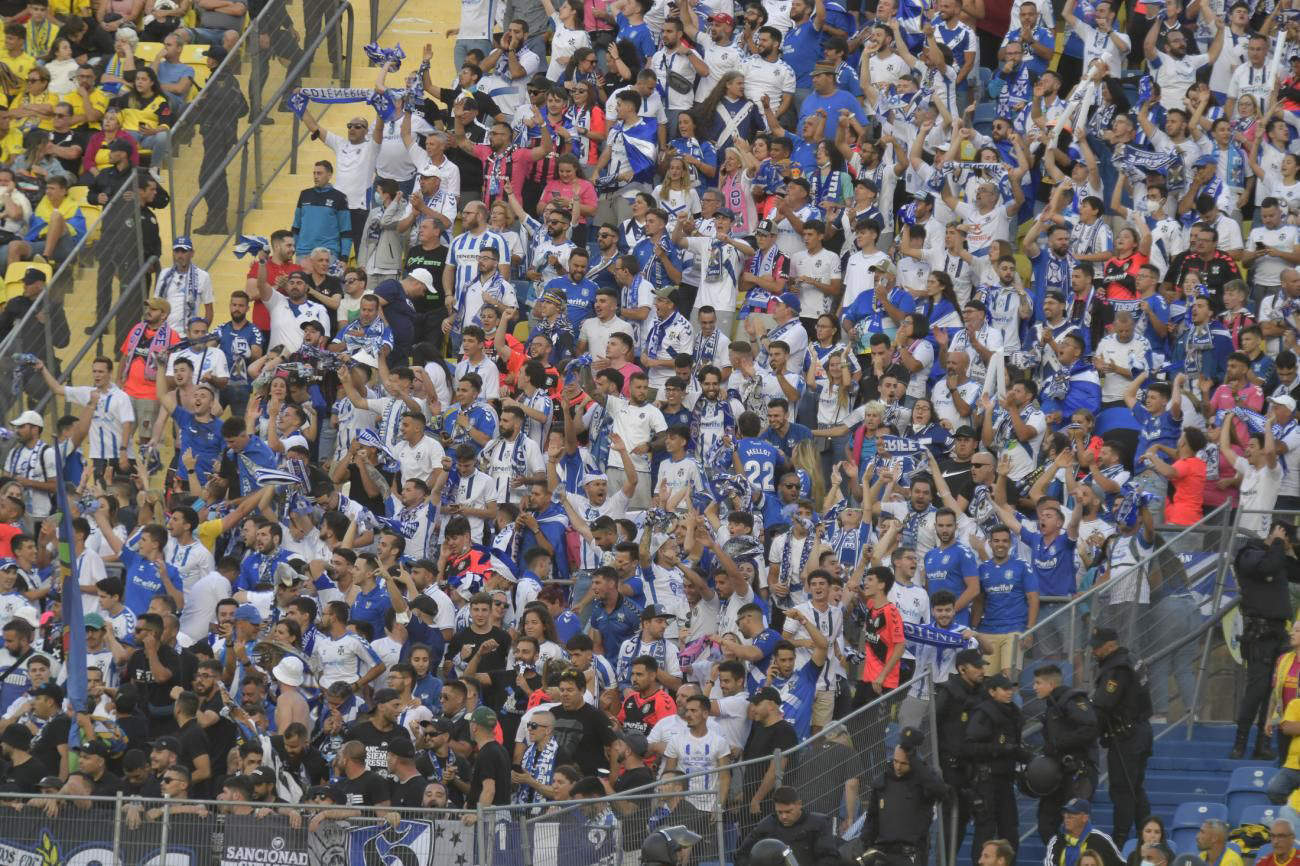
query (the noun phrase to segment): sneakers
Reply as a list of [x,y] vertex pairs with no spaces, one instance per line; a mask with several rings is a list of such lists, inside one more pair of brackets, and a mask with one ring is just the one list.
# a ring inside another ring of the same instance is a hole
[[1268,761],[1276,761],[1277,755],[1261,733],[1257,737],[1256,745],[1252,755],[1253,759]]

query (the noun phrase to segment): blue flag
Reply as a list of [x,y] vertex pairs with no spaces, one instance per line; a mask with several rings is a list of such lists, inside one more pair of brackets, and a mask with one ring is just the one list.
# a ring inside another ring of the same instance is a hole
[[[62,588],[62,615],[68,639],[66,694],[69,701],[77,712],[90,712],[87,700],[87,647],[81,589],[79,582],[77,558],[73,546],[72,518],[64,482],[65,472],[64,459],[61,448],[55,445],[56,495],[58,508],[62,515],[60,535],[67,542],[69,553],[69,569]],[[69,737],[79,737],[79,727],[73,724]]]

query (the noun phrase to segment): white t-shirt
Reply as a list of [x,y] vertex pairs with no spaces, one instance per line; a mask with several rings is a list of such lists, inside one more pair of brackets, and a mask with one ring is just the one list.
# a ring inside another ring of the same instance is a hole
[[763,95],[767,95],[774,110],[779,106],[785,93],[794,94],[796,77],[792,68],[783,60],[767,61],[756,55],[751,55],[742,65],[741,70],[744,76],[744,96],[761,107]]
[[803,318],[816,318],[821,315],[830,313],[835,303],[835,297],[821,290],[801,283],[800,276],[823,282],[840,279],[841,275],[840,257],[830,250],[824,248],[815,253],[805,250],[795,253],[791,260],[790,275],[793,286],[798,286],[802,310],[799,315]]
[[719,767],[719,761],[727,759],[732,747],[727,737],[717,730],[708,728],[706,723],[706,731],[703,736],[696,736],[686,729],[670,739],[664,752],[665,758],[676,759],[677,767],[689,777],[689,790],[696,793],[687,794],[687,799],[697,808],[703,811],[710,811],[715,807],[716,795],[709,790],[713,787],[711,776],[701,774]]
[[913,358],[921,363],[921,367],[911,374],[906,391],[907,395],[914,398],[921,398],[926,396],[928,379],[934,360],[934,348],[928,339],[918,339],[907,347]]
[[1267,536],[1272,519],[1271,511],[1275,506],[1282,479],[1283,472],[1280,459],[1271,468],[1266,462],[1257,469],[1244,457],[1235,455],[1232,464],[1241,477],[1240,492],[1240,507],[1243,513],[1240,519],[1241,528],[1246,531],[1252,531],[1262,538]]
[[550,46],[551,59],[546,71],[546,77],[554,82],[558,82],[563,74],[567,62],[579,48],[591,48],[590,37],[584,29],[570,29],[561,24],[558,14],[552,16],[554,29]]
[[271,327],[270,346],[282,345],[286,355],[295,352],[302,346],[303,338],[302,323],[311,320],[319,322],[325,333],[330,333],[331,327],[329,311],[321,304],[309,299],[298,305],[296,312],[286,295],[272,288],[270,299],[265,302],[270,314]]
[[188,640],[189,644],[202,640],[209,634],[209,625],[215,620],[217,607],[220,601],[229,596],[232,590],[230,581],[218,572],[211,571],[191,586],[186,587],[184,593],[184,606],[180,614],[180,639],[183,643]]
[[[628,399],[618,396],[607,397],[605,409],[613,419],[613,432],[621,437],[629,453],[640,445],[647,444],[654,435],[668,429],[661,411],[652,404],[633,406]],[[637,454],[632,455],[633,471],[649,473],[650,457],[649,453]],[[609,455],[609,465],[615,468],[624,469],[621,453],[613,449]]]
[[81,406],[89,405],[92,399],[97,400],[87,436],[89,444],[89,456],[93,459],[103,459],[116,460],[128,445],[124,432],[124,425],[136,421],[130,397],[116,385],[110,385],[107,391],[101,392],[90,386],[67,386],[64,392],[68,401]]
[[[1254,251],[1266,246],[1289,252],[1293,252],[1300,237],[1300,230],[1296,226],[1283,223],[1276,229],[1269,229],[1261,223],[1255,225],[1250,231],[1247,242],[1247,250]],[[1291,265],[1283,260],[1271,255],[1265,255],[1255,260],[1252,269],[1252,275],[1257,285],[1273,287],[1280,286],[1282,271]]]
[[972,227],[967,236],[968,247],[971,253],[986,250],[994,240],[1008,240],[1010,222],[1005,205],[999,202],[987,213],[980,213],[976,205],[968,202],[960,202],[955,210],[960,219]]
[[429,436],[422,436],[418,442],[411,444],[404,437],[391,448],[401,467],[401,482],[403,483],[414,478],[427,482],[436,467],[440,467],[445,453],[441,444],[435,439]]
[[192,278],[194,289],[192,297],[194,306],[190,309],[190,316],[202,316],[204,305],[215,303],[211,277],[207,271],[191,263],[192,275],[188,269],[185,273],[179,273],[174,266],[166,268],[159,274],[155,295],[164,299],[171,305],[167,321],[168,326],[179,334],[184,334],[187,328],[185,304]]

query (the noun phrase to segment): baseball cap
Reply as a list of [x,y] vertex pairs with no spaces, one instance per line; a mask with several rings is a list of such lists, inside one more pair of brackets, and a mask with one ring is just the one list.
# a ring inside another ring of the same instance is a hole
[[406,275],[407,277],[414,280],[422,285],[429,291],[433,291],[434,279],[430,271],[424,268],[416,268]]
[[180,250],[193,251],[194,247],[191,238],[188,236],[179,236],[174,241],[172,246],[173,250]]
[[775,688],[770,686],[765,686],[755,691],[749,698],[749,704],[755,704],[767,700],[778,704],[782,703],[780,692]]
[[63,782],[57,775],[49,775],[41,778],[37,784],[38,789],[45,789],[58,790],[62,788]]
[[1007,676],[999,673],[990,677],[986,677],[983,681],[985,687],[989,689],[996,688],[1012,689],[1016,687]]
[[450,718],[440,717],[433,721],[434,735],[449,734],[455,729],[455,724]]
[[267,766],[260,766],[252,772],[248,774],[248,778],[253,785],[266,784],[274,784],[275,780],[273,772]]
[[0,736],[0,743],[24,751],[30,751],[32,732],[24,725],[10,725]]
[[488,707],[484,706],[479,706],[474,710],[470,716],[470,722],[484,728],[494,728],[498,722],[496,713]]
[[1076,797],[1066,802],[1062,808],[1062,812],[1068,814],[1090,814],[1091,810],[1091,806],[1088,800]]
[[773,221],[769,219],[763,219],[758,222],[755,230],[757,234],[774,234],[775,230]]
[[211,58],[220,61],[225,59],[228,55],[228,51],[224,46],[214,45],[208,48],[204,53],[203,57]]
[[668,285],[667,285],[654,288],[654,295],[659,298],[675,301],[676,295],[676,291],[675,287]]
[[978,437],[976,433],[972,427],[968,425],[959,426],[954,432],[953,437],[955,439],[964,438],[977,439]]
[[119,151],[129,153],[131,152],[131,145],[122,139],[114,139],[109,146],[109,151]]
[[40,686],[29,690],[28,695],[31,697],[48,697],[60,703],[64,700],[64,692],[62,688],[54,683],[48,682]]
[[94,612],[84,615],[84,624],[86,628],[101,629],[105,628],[105,622],[100,614]]
[[372,706],[376,706],[391,701],[400,699],[400,695],[395,689],[389,688],[384,688],[376,691],[373,696]]
[[649,747],[647,738],[641,733],[633,731],[629,731],[622,734],[620,738],[628,747],[633,754],[639,757],[643,757],[648,753]]
[[262,622],[262,617],[256,606],[246,603],[239,606],[236,611],[234,617],[235,621],[243,621],[260,626]]
[[33,410],[26,410],[14,419],[12,425],[15,427],[27,425],[32,425],[44,429],[44,422],[42,416]]
[[657,618],[675,619],[674,615],[668,612],[664,606],[659,604],[649,604],[641,612],[640,617],[642,621]]
[[977,649],[970,648],[959,651],[955,658],[955,665],[959,667],[963,665],[967,665],[979,667],[985,667],[986,663],[982,653]]
[[722,217],[734,221],[736,217],[735,211],[727,207],[719,207],[714,214],[715,219],[718,217]]
[[151,746],[151,751],[170,751],[179,756],[181,753],[181,747],[178,738],[171,736],[163,736],[154,740]]
[[412,759],[415,757],[415,750],[411,740],[404,738],[399,738],[391,741],[388,748],[389,753],[399,758]]
[[1297,405],[1295,399],[1288,395],[1282,395],[1282,396],[1270,398],[1270,402],[1283,406],[1292,411],[1295,411]]
[[716,22],[724,24],[729,24],[734,25],[735,21],[734,16],[724,13],[716,13],[708,16],[708,20],[712,22]]
[[300,269],[291,272],[288,277],[291,281],[293,279],[298,279],[304,282],[311,282],[306,271]]
[[1098,648],[1109,642],[1118,640],[1118,633],[1112,628],[1106,627],[1096,628],[1090,639],[1090,647],[1094,649]]
[[306,802],[322,797],[328,798],[336,804],[342,804],[346,801],[342,793],[332,786],[320,785],[308,787],[301,801]]
[[430,162],[424,166],[417,172],[420,177],[429,178],[440,177],[438,169]]
[[24,273],[22,281],[26,286],[34,283],[46,281],[48,278],[44,272],[35,268],[28,268]]
[[74,748],[75,750],[84,754],[91,754],[106,759],[110,757],[111,753],[107,744],[97,738],[82,743]]
[[798,295],[792,292],[784,292],[776,298],[779,302],[790,308],[797,313],[801,311],[801,301]]

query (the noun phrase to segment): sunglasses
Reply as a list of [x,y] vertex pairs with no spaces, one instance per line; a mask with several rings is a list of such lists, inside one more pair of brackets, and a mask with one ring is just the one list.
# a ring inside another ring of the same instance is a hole
[[551,725],[547,725],[542,723],[533,722],[529,722],[527,725],[527,729],[531,731],[546,728],[552,727]]
[[367,129],[367,124],[363,123],[348,123],[347,126],[348,129]]

